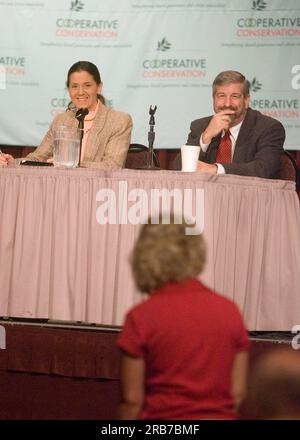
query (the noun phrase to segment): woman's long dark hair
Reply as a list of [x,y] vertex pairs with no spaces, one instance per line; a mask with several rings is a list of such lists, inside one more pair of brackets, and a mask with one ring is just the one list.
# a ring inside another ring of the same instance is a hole
[[[66,86],[69,87],[70,80],[70,76],[71,74],[76,72],[85,71],[89,73],[93,78],[98,86],[99,85],[100,85],[102,81],[101,82],[101,77],[98,69],[96,65],[88,61],[78,61],[70,67],[67,76]],[[98,93],[98,98],[105,106],[105,99],[103,95],[99,94]],[[71,101],[68,106],[68,109],[71,108]]]

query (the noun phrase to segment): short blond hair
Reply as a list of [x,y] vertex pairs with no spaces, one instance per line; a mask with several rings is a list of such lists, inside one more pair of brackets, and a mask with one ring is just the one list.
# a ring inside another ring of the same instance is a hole
[[191,226],[183,221],[182,224],[175,224],[173,219],[167,224],[163,224],[161,216],[158,224],[151,224],[150,222],[142,227],[131,257],[131,264],[134,277],[136,283],[141,292],[149,293],[169,282],[177,282],[197,276],[203,269],[205,262],[206,253],[204,240],[201,234],[197,235],[186,235],[186,228]]

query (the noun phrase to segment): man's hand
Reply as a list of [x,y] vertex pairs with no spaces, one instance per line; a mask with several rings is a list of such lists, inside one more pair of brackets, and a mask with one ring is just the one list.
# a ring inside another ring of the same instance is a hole
[[200,161],[198,161],[197,168],[199,171],[208,173],[213,174],[217,174],[217,172],[218,168],[216,164],[210,164]]
[[224,130],[228,130],[233,119],[233,115],[235,115],[235,111],[227,109],[228,110],[223,110],[215,114],[212,118],[209,124],[204,132],[203,131],[202,137],[202,141],[204,144],[208,144],[211,142],[212,138],[216,136]]

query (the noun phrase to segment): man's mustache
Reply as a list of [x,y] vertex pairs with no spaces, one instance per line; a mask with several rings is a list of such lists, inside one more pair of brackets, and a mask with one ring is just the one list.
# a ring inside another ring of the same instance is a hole
[[220,109],[221,111],[226,110],[237,111],[237,108],[233,106],[228,106],[230,107],[222,106],[224,107],[220,107]]

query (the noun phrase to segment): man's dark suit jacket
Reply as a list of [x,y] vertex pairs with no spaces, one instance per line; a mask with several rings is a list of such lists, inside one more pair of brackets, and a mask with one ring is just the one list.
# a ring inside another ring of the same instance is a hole
[[[283,146],[285,138],[285,130],[283,126],[280,122],[257,111],[249,108],[241,126],[236,143],[232,163],[228,164],[223,164],[226,174],[234,174],[248,176],[253,176],[267,178],[279,178],[280,157],[283,152]],[[212,116],[196,120],[191,123],[191,130],[188,137],[187,144],[200,146],[200,136],[207,127],[212,117]],[[217,152],[221,137],[221,133],[217,137],[213,138],[205,153],[201,151],[199,156],[199,160],[209,163],[215,163]]]

